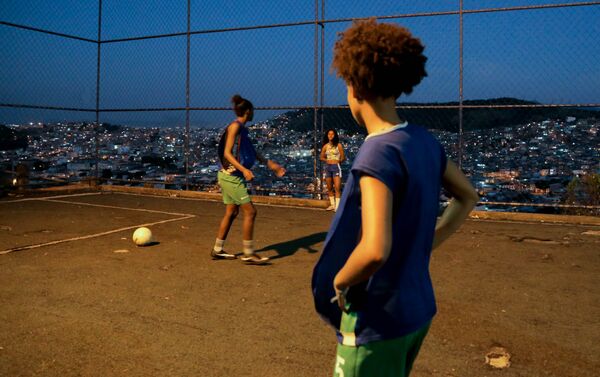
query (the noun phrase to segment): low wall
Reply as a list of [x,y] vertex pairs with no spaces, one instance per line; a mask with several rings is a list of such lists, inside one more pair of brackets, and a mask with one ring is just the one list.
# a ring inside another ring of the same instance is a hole
[[[101,185],[99,190],[110,192],[120,192],[173,197],[204,199],[214,201],[221,201],[222,197],[220,193],[214,193],[194,191],[160,189],[136,187]],[[257,203],[271,205],[278,205],[298,207],[321,208],[326,209],[330,202],[323,200],[292,198],[287,198],[272,196],[256,196],[252,196],[252,202]]]
[[[97,185],[85,183],[81,184],[33,190],[28,190],[25,195],[40,196],[50,193],[55,194],[66,194],[95,191],[138,194],[173,197],[205,199],[211,201],[221,201],[221,194],[195,191],[174,190],[110,185]],[[540,214],[509,212],[472,211],[469,218],[475,219],[505,221],[515,221],[545,223],[559,223],[600,226],[600,217],[592,216],[583,216]],[[287,198],[268,196],[252,196],[253,202],[268,205],[279,205],[284,206],[317,208],[326,209],[330,203],[326,200],[305,199],[293,198]]]
[[472,211],[469,217],[475,219],[494,220],[517,221],[531,222],[564,223],[586,225],[596,225],[600,226],[600,217],[590,216],[557,215],[549,214],[520,213],[516,212],[499,212],[477,211]]

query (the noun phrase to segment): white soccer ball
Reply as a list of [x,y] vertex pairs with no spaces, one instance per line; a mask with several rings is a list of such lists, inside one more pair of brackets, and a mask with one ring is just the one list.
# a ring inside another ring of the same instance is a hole
[[135,230],[132,238],[134,243],[138,246],[145,246],[153,242],[153,238],[152,233],[150,229],[145,227],[140,227]]

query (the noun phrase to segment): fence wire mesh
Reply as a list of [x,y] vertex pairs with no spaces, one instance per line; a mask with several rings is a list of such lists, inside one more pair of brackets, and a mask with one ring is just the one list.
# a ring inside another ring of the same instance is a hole
[[[2,49],[0,61],[0,103],[9,103],[93,109],[95,105],[96,65],[96,45],[87,42],[32,32],[27,30],[0,26],[0,39],[5,42],[1,45],[11,44]],[[36,98],[35,102],[31,102],[32,94]]]
[[474,1],[346,2],[335,0],[259,2],[173,1],[22,1],[10,0],[0,3],[0,124],[0,153],[3,175],[1,186],[15,178],[18,165],[27,167],[30,185],[97,177],[107,183],[183,189],[215,190],[216,145],[223,128],[232,120],[229,99],[236,92],[252,100],[257,109],[252,131],[259,148],[288,167],[288,175],[282,181],[261,173],[253,188],[256,194],[321,197],[324,191],[318,155],[324,130],[336,128],[349,158],[343,169],[347,170],[362,141],[364,132],[353,120],[345,104],[345,84],[330,71],[333,47],[338,33],[348,27],[354,18],[374,17],[408,27],[426,46],[428,76],[410,96],[399,98],[398,111],[403,118],[431,129],[444,145],[450,157],[458,161],[482,194],[482,205],[492,209],[514,210],[519,202],[521,210],[557,211],[558,205],[598,206],[599,147],[600,67],[596,64],[600,51],[600,23],[600,1],[570,2],[551,0]]

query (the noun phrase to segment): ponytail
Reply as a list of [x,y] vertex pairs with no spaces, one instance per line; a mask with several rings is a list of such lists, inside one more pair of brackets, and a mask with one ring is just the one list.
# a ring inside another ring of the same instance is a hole
[[233,105],[233,111],[235,112],[236,116],[242,116],[249,110],[253,110],[254,107],[252,103],[248,100],[242,97],[238,94],[235,94],[231,99],[231,101]]

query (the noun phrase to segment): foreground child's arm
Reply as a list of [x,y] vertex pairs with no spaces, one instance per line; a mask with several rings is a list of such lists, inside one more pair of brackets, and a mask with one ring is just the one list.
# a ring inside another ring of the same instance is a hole
[[386,261],[390,254],[392,239],[392,206],[393,196],[391,190],[381,181],[370,176],[361,176],[360,181],[362,208],[362,235],[358,244],[343,267],[337,274],[334,280],[334,287],[340,308],[343,310],[345,305],[345,293],[349,287],[366,280],[374,274]]
[[443,186],[453,197],[436,226],[435,234],[433,244],[434,250],[457,230],[477,203],[479,199],[477,193],[469,181],[456,165],[452,161],[448,160],[444,175],[442,181]]

